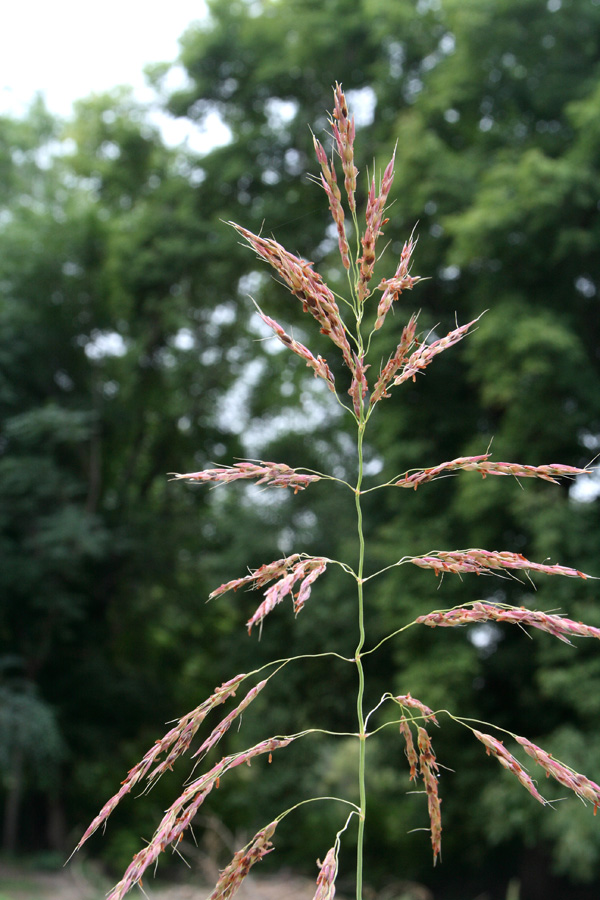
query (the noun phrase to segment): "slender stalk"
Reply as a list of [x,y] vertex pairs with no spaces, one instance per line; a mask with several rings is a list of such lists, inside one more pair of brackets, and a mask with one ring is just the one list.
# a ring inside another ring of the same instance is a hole
[[357,709],[359,744],[359,755],[358,778],[360,811],[359,815],[357,841],[356,880],[356,900],[362,900],[364,831],[366,814],[366,783],[365,778],[366,756],[366,736],[363,704],[365,679],[362,661],[362,651],[365,641],[364,608],[363,577],[365,549],[360,491],[363,477],[363,445],[365,422],[360,420],[358,430],[357,452],[358,456],[358,472],[355,496],[359,545],[359,558],[357,570],[358,614],[359,638],[355,653],[355,659],[358,676]]

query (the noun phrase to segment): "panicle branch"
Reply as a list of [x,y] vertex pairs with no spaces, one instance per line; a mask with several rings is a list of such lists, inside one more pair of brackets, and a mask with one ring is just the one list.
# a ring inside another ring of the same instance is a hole
[[209,900],[228,900],[235,894],[252,867],[273,849],[271,839],[279,822],[273,821],[255,835],[251,842],[235,854],[228,866],[221,873],[219,879]]
[[229,483],[241,480],[256,479],[256,483],[285,488],[292,487],[295,493],[306,488],[308,484],[321,480],[320,476],[312,474],[305,474],[284,464],[265,461],[243,462],[237,463],[232,466],[222,466],[197,472],[181,474],[177,473],[170,473],[172,480],[186,480],[193,483],[198,482],[203,483],[214,482]]
[[408,694],[404,695],[393,696],[392,699],[402,707],[413,709],[417,709],[423,716],[427,720],[431,720],[434,724],[439,726],[439,723],[433,711],[426,705],[416,698],[413,698],[409,692]]
[[326,571],[327,559],[313,557],[295,564],[291,571],[268,589],[265,593],[265,598],[247,624],[248,632],[251,633],[252,627],[261,623],[268,613],[288,595],[292,594],[292,589],[297,582],[301,582],[299,590],[294,596],[294,611],[297,615],[303,607],[311,592],[311,586],[319,575]]
[[428,803],[428,807],[431,829],[431,839],[433,850],[433,861],[435,865],[441,853],[441,835],[442,831],[441,818],[441,800],[439,796],[437,775],[439,769],[428,733],[424,727],[418,725],[419,768],[424,782]]
[[233,710],[215,727],[209,736],[202,744],[198,750],[194,753],[192,758],[203,758],[221,739],[228,730],[233,722],[237,719],[263,689],[266,685],[269,679],[265,679],[252,688],[234,710]]
[[345,216],[341,200],[341,194],[338,186],[333,160],[330,166],[324,148],[313,134],[313,139],[316,155],[321,167],[321,182],[329,201],[329,206],[338,234],[338,244],[343,265],[346,270],[350,270],[350,252],[345,230]]
[[491,621],[505,622],[522,626],[534,627],[551,634],[567,644],[572,644],[566,635],[572,635],[600,639],[600,628],[584,624],[561,616],[528,609],[504,606],[482,601],[476,601],[470,605],[441,612],[436,611],[419,617],[414,621],[432,627],[449,627],[466,625],[474,622]]
[[[404,738],[406,746],[405,751],[410,767],[410,780],[416,780],[419,762],[415,749],[411,730],[408,719],[403,715],[399,722],[400,732]],[[409,694],[395,696],[389,695],[393,701],[399,704],[401,708],[416,709],[421,713],[425,720],[431,720],[434,724],[439,726],[438,720],[432,710],[418,699],[414,698]]]
[[419,761],[415,748],[411,728],[405,716],[400,719],[399,728],[400,732],[404,738],[406,746],[405,749],[405,754],[409,763],[410,769],[409,779],[416,781],[417,777]]
[[262,319],[275,333],[281,342],[300,357],[305,360],[307,366],[313,369],[316,377],[320,377],[326,381],[331,391],[335,394],[335,386],[334,377],[329,368],[325,359],[319,356],[315,358],[308,348],[288,335],[282,327],[274,320],[257,308],[259,314]]
[[274,579],[286,574],[289,568],[293,566],[301,558],[300,554],[293,554],[289,556],[261,566],[256,570],[247,576],[236,579],[223,584],[213,591],[209,596],[209,600],[221,595],[231,590],[235,591],[240,587],[244,585],[249,585],[254,589],[260,588]]
[[416,243],[411,234],[409,241],[405,242],[402,250],[399,264],[393,277],[389,279],[382,279],[377,289],[384,291],[378,305],[377,316],[374,326],[374,330],[379,330],[382,326],[388,312],[394,301],[398,300],[401,293],[406,290],[410,290],[422,279],[418,276],[410,276],[409,271],[410,258]]
[[301,300],[305,312],[309,312],[320,325],[321,332],[329,337],[341,350],[346,365],[353,370],[353,359],[345,328],[333,293],[318,274],[313,271],[311,263],[290,253],[275,240],[263,238],[234,223],[230,223],[254,250],[274,268],[282,278],[292,294]]
[[325,571],[329,559],[318,557],[310,557],[302,558],[299,553],[264,565],[249,575],[223,584],[209,595],[210,600],[230,590],[236,590],[245,584],[255,588],[260,588],[272,581],[279,579],[265,593],[265,598],[247,624],[249,634],[253,626],[262,622],[266,615],[287,596],[292,593],[292,589],[297,582],[301,582],[298,592],[293,596],[295,615],[300,612],[311,593],[311,586],[319,575]]
[[429,344],[423,343],[409,358],[404,364],[400,373],[393,379],[393,386],[398,385],[411,378],[415,381],[416,375],[427,367],[435,356],[457,343],[465,337],[469,330],[482,316],[478,317],[470,322],[451,331],[444,337]]
[[353,408],[357,419],[360,419],[362,403],[368,390],[368,385],[366,375],[366,371],[370,366],[364,362],[364,352],[358,356],[354,353],[354,368],[352,381],[348,393],[351,397],[353,402]]
[[403,329],[400,341],[393,355],[389,358],[388,362],[377,380],[370,398],[370,406],[372,406],[383,397],[387,398],[390,396],[386,391],[387,387],[399,368],[404,365],[408,355],[415,344],[415,337],[417,321],[417,317],[414,313],[407,324]]
[[270,758],[273,751],[288,746],[294,737],[271,738],[239,753],[225,757],[208,772],[190,783],[179,797],[167,810],[149,844],[134,856],[122,879],[109,894],[107,900],[120,900],[136,884],[140,881],[145,871],[169,845],[175,845],[181,838],[184,832],[190,825],[203,802],[214,787],[218,787],[221,777],[228,771],[244,763],[248,763],[257,756],[268,753]]
[[344,185],[348,200],[349,209],[353,215],[356,210],[355,198],[357,169],[354,163],[354,151],[355,129],[354,117],[350,118],[345,96],[341,86],[336,82],[334,93],[334,110],[332,115],[329,119],[337,151],[340,157],[345,179]]
[[558,565],[550,565],[535,563],[527,559],[523,555],[506,551],[490,551],[479,549],[470,549],[458,551],[435,551],[425,556],[407,558],[406,561],[423,568],[430,568],[434,570],[436,575],[447,572],[456,574],[463,573],[489,574],[492,570],[516,570],[539,571],[551,575],[561,575],[569,577],[579,577],[585,579],[591,577],[575,569]]
[[546,805],[548,801],[539,793],[532,779],[514,756],[507,751],[502,742],[490,735],[472,729],[475,736],[484,744],[488,755],[493,755],[497,758],[501,765],[517,777],[519,781],[534,798],[543,805]]
[[545,770],[547,777],[551,776],[562,785],[570,789],[585,803],[586,799],[593,804],[593,811],[595,816],[600,802],[600,786],[586,777],[572,770],[555,759],[548,753],[524,737],[514,735],[515,739],[536,762]]
[[417,489],[419,485],[431,481],[448,472],[460,470],[481,472],[483,479],[488,475],[494,475],[537,478],[558,484],[557,479],[561,477],[571,478],[577,475],[589,474],[589,470],[566,465],[556,464],[533,466],[502,462],[495,462],[490,460],[490,453],[476,456],[460,457],[433,467],[405,474],[395,481],[394,486]]
[[384,223],[383,217],[387,198],[393,182],[394,173],[395,149],[392,157],[385,170],[380,185],[379,193],[376,193],[375,178],[372,178],[367,202],[366,217],[366,228],[361,241],[363,250],[362,255],[357,261],[359,265],[359,276],[357,286],[357,298],[361,307],[370,294],[369,283],[372,277],[376,259],[375,247],[378,238],[382,233],[381,228]]
[[[92,834],[105,822],[121,800],[126,796],[137,783],[146,778],[150,786],[165,772],[171,769],[175,760],[187,751],[198,729],[210,711],[215,707],[235,695],[236,691],[247,675],[242,673],[229,680],[216,689],[210,697],[192,711],[183,716],[175,726],[147,752],[141,761],[130,770],[120,789],[104,806],[88,827],[74,851],[79,850]],[[159,761],[160,755],[167,753],[166,759]]]

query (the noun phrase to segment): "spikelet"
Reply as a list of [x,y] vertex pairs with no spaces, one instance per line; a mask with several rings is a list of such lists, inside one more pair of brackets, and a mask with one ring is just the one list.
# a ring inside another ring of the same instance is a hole
[[425,728],[419,725],[418,732],[419,764],[427,795],[433,853],[434,866],[441,854],[441,836],[442,832],[441,817],[441,800],[439,796],[437,775],[439,769],[429,736]]
[[437,575],[445,572],[458,574],[465,573],[488,574],[495,570],[516,570],[537,571],[552,575],[559,575],[587,579],[589,576],[576,569],[559,565],[549,565],[532,562],[520,554],[507,551],[489,551],[481,549],[471,549],[458,551],[435,551],[425,556],[407,558],[406,561],[423,568],[432,568]]
[[473,729],[473,734],[484,744],[487,753],[495,756],[504,768],[511,772],[534,798],[544,806],[547,802],[538,791],[533,781],[523,767],[514,756],[507,751],[502,742],[492,736]]
[[335,893],[335,881],[337,874],[337,867],[338,867],[336,847],[332,847],[328,852],[323,862],[320,866],[320,871],[317,880],[317,888],[313,900],[333,900]]
[[558,478],[572,478],[577,475],[583,475],[590,474],[589,470],[565,465],[555,464],[536,466],[491,461],[489,453],[476,456],[461,457],[426,469],[406,473],[395,481],[394,485],[399,487],[416,489],[420,485],[433,480],[449,472],[458,471],[475,471],[480,473],[484,479],[487,475],[512,476],[519,478],[537,478],[558,484]]
[[231,862],[221,873],[219,879],[209,900],[229,900],[237,891],[252,867],[273,849],[271,839],[278,824],[275,820],[256,834],[250,843],[235,854]]
[[310,474],[304,474],[282,463],[260,461],[256,462],[243,462],[237,463],[232,466],[223,466],[191,473],[170,473],[172,480],[186,480],[192,483],[230,483],[242,480],[254,480],[259,484],[293,489],[295,493],[306,488],[308,484],[321,480],[318,475]]

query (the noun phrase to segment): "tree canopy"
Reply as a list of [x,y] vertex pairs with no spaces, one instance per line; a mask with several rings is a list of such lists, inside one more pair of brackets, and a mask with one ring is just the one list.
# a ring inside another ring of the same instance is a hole
[[[254,456],[346,472],[355,464],[340,418],[308,370],[283,358],[256,323],[249,295],[319,353],[320,338],[306,334],[297,309],[227,225],[230,220],[278,240],[314,263],[331,284],[343,290],[326,200],[306,175],[317,171],[310,129],[324,142],[331,87],[338,80],[359,113],[358,206],[366,201],[367,173],[380,173],[396,145],[396,174],[386,231],[391,242],[376,271],[386,275],[414,228],[414,273],[427,278],[394,311],[398,335],[416,306],[421,330],[441,333],[488,310],[473,334],[379,411],[368,459],[377,478],[491,449],[495,459],[586,466],[600,445],[599,261],[600,225],[600,6],[592,0],[433,2],[366,0],[211,0],[208,19],[183,34],[180,59],[188,84],[169,94],[166,65],[149,73],[166,109],[201,124],[216,112],[231,131],[231,140],[203,155],[166,146],[147,112],[126,90],[80,100],[69,123],[56,122],[38,102],[22,120],[0,119],[0,496],[0,690],[14,722],[29,703],[48,724],[46,749],[26,730],[19,742],[0,741],[5,805],[4,843],[9,849],[65,840],[64,829],[84,825],[163,727],[231,673],[275,654],[277,646],[347,648],[346,597],[335,575],[322,583],[318,601],[292,624],[285,610],[273,615],[258,645],[242,634],[248,606],[244,596],[203,604],[213,587],[301,541],[305,550],[336,556],[354,540],[345,523],[345,498],[330,499],[316,486],[305,496],[258,495],[237,485],[211,492],[169,483],[166,474]],[[456,773],[446,794],[444,871],[430,873],[428,852],[409,831],[413,815],[395,741],[382,739],[375,794],[381,826],[368,837],[374,871],[402,859],[402,878],[483,890],[514,875],[522,880],[522,897],[535,899],[531,861],[544,858],[544,896],[561,895],[551,876],[598,885],[600,844],[596,822],[568,801],[549,814],[504,780],[482,753],[451,733],[440,739],[438,757]],[[526,733],[594,776],[600,732],[595,715],[600,688],[600,659],[591,641],[572,648],[497,626],[416,633],[405,642],[390,642],[369,673],[373,691],[392,674],[400,692]],[[579,485],[536,485],[461,475],[372,502],[366,514],[376,569],[407,553],[475,546],[512,550],[595,573],[600,552],[598,499]],[[387,632],[401,616],[491,596],[527,606],[533,589],[529,582],[445,579],[438,587],[427,573],[402,571],[368,594],[371,638]],[[316,781],[328,789],[348,776],[344,749],[324,745],[291,774],[278,769],[261,795],[250,777],[242,792],[225,794],[229,826],[261,824],[274,794]],[[273,730],[289,716],[347,722],[344,681],[324,683],[319,665],[291,676],[261,712]],[[536,605],[600,625],[595,586],[536,582]],[[109,832],[106,854],[120,861],[161,802],[161,788],[141,814],[132,807]],[[337,633],[313,637],[323,607],[339,607]],[[310,854],[320,825],[310,811],[299,828]],[[59,774],[52,790],[39,777],[42,749]],[[39,810],[29,819],[20,800],[28,790]],[[35,826],[43,806],[51,835],[41,838]],[[302,386],[300,405],[293,403],[291,385]]]

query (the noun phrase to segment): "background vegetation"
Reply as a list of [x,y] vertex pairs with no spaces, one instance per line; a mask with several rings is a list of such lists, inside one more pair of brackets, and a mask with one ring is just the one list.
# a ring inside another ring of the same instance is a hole
[[[292,548],[339,557],[355,538],[346,532],[346,498],[314,485],[307,499],[244,489],[206,491],[167,482],[165,474],[256,456],[345,473],[354,463],[342,420],[306,369],[282,356],[256,325],[248,293],[302,341],[302,325],[286,295],[223,222],[234,219],[316,262],[329,281],[342,283],[325,202],[306,174],[317,170],[309,128],[322,135],[333,84],[338,79],[359,111],[360,190],[398,144],[386,274],[416,223],[419,239],[413,272],[428,277],[396,312],[398,334],[416,305],[422,329],[448,330],[488,309],[477,332],[379,410],[377,440],[369,447],[370,472],[390,474],[493,448],[495,459],[586,465],[600,447],[600,4],[595,0],[317,0],[212,0],[207,22],[182,36],[180,63],[188,74],[186,87],[169,93],[166,64],[150,72],[163,108],[201,123],[217,111],[232,139],[203,156],[166,147],[148,112],[124,89],[80,101],[70,122],[57,122],[38,101],[23,120],[0,118],[0,768],[5,852],[68,848],[167,721],[193,707],[224,679],[278,653],[354,645],[354,619],[341,581],[329,573],[293,627],[288,609],[271,615],[259,644],[244,634],[248,597],[203,602],[215,585]],[[420,825],[400,744],[382,737],[371,788],[379,814],[368,835],[369,877],[377,890],[391,877],[428,883],[438,897],[505,896],[508,879],[520,878],[522,898],[596,896],[600,880],[600,828],[575,799],[543,811],[464,736],[445,726],[435,745],[443,773],[444,865],[432,872],[428,840],[408,831]],[[573,649],[542,636],[489,627],[442,633],[416,630],[371,660],[370,689],[410,691],[427,703],[496,722],[526,735],[598,780],[600,751],[600,653],[590,642]],[[427,549],[478,546],[513,550],[598,573],[600,552],[599,492],[462,476],[375,501],[368,511],[372,569]],[[332,790],[349,776],[346,748],[322,743],[286,751],[297,767],[274,766],[260,794],[249,771],[243,786],[217,797],[226,826],[253,832],[271,817],[280,793],[302,797],[315,783]],[[416,612],[491,595],[527,605],[531,584],[447,578],[437,591],[429,574],[403,572],[373,585],[368,595],[371,641]],[[309,724],[354,721],[341,671],[292,669],[243,731],[260,736]],[[120,809],[93,850],[115,867],[126,861],[165,804],[162,785],[146,800]],[[314,868],[330,825],[308,807],[270,861]],[[539,582],[535,604],[600,626],[595,586]]]

